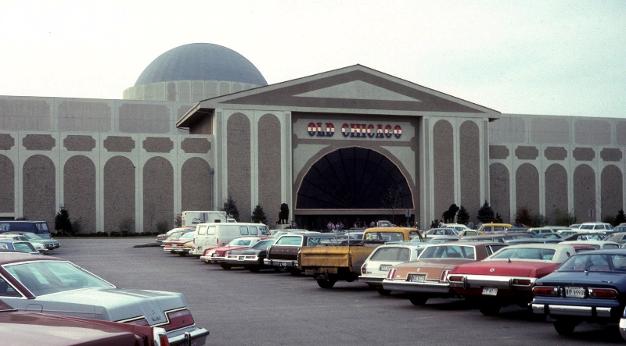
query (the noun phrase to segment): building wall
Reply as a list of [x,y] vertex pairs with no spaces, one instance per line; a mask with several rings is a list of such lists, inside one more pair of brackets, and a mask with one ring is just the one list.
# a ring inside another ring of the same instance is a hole
[[[489,124],[489,153],[492,208],[503,216],[508,214],[513,221],[520,207],[527,207],[532,213],[544,215],[551,224],[566,213],[576,216],[577,222],[600,221],[607,217],[614,217],[624,206],[624,172],[626,168],[624,153],[626,146],[626,120],[615,118],[599,118],[564,116],[539,116],[508,114]],[[500,197],[506,193],[505,187],[509,187],[510,203]]]
[[[22,97],[0,96],[0,175],[5,187],[0,194],[0,216],[47,220],[52,228],[55,214],[62,205],[68,210],[72,221],[78,221],[82,232],[133,230],[140,232],[155,231],[158,223],[172,227],[175,215],[181,212],[183,196],[186,204],[198,209],[209,209],[214,207],[212,180],[213,155],[212,150],[213,135],[190,135],[174,126],[180,111],[188,107],[185,103],[111,100]],[[204,189],[189,183],[189,179],[198,183],[199,178]]]

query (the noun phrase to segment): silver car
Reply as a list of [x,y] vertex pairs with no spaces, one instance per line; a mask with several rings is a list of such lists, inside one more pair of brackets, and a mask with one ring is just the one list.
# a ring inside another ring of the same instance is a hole
[[186,300],[181,293],[159,291],[117,288],[112,284],[69,261],[47,256],[0,252],[0,296],[4,302],[16,309],[61,314],[84,318],[106,320],[161,328],[165,329],[170,345],[180,344],[203,345],[209,332],[205,329],[196,326],[191,313],[188,309]]

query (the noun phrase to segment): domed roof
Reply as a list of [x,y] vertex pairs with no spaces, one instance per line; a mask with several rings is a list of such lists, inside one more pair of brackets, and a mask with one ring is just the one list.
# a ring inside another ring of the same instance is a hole
[[267,85],[266,80],[255,66],[243,56],[233,50],[219,45],[207,43],[194,43],[180,46],[172,49],[160,55],[146,67],[137,80],[134,86],[166,81],[191,80],[212,80],[248,83],[258,85]]

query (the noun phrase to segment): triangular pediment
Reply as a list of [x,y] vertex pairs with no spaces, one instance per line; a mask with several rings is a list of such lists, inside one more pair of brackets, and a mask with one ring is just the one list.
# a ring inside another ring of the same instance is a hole
[[398,101],[414,101],[421,102],[418,99],[371,84],[361,80],[355,80],[344,83],[315,90],[309,91],[299,94],[294,95],[294,97],[319,98],[353,99],[364,100]]
[[490,118],[498,118],[500,113],[494,110],[381,72],[361,65],[355,65],[310,76],[221,96],[202,101],[179,119],[176,126],[184,126],[192,122],[195,114],[200,111],[224,107],[253,109],[258,106],[277,110],[315,112],[331,111],[352,113],[409,114],[421,115],[428,112],[437,113],[469,113]]

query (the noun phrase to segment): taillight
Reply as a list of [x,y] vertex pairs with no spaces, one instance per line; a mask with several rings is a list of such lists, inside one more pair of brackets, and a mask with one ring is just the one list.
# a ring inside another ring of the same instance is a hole
[[361,272],[362,274],[366,274],[367,272],[367,267],[365,263],[364,263],[361,268]]
[[463,283],[464,281],[464,276],[462,275],[452,275],[448,276],[448,282]]
[[514,286],[525,286],[523,287],[531,286],[532,282],[530,279],[523,279],[515,278],[511,280],[511,285]]
[[534,287],[533,287],[532,291],[535,296],[557,296],[559,295],[559,291],[557,287],[551,286],[536,286]]
[[393,269],[390,269],[387,275],[387,279],[393,279],[395,276],[397,269],[395,268],[391,268]]
[[593,298],[610,299],[614,299],[618,297],[618,293],[615,289],[609,288],[589,288],[588,291],[589,297]]
[[440,276],[440,281],[442,282],[446,282],[447,280],[447,276],[449,272],[449,270],[444,270],[442,273],[441,278]]
[[183,328],[181,327],[189,326],[194,324],[194,320],[190,311],[186,309],[171,311],[166,314],[168,318],[169,323],[163,326],[167,332],[168,331]]

